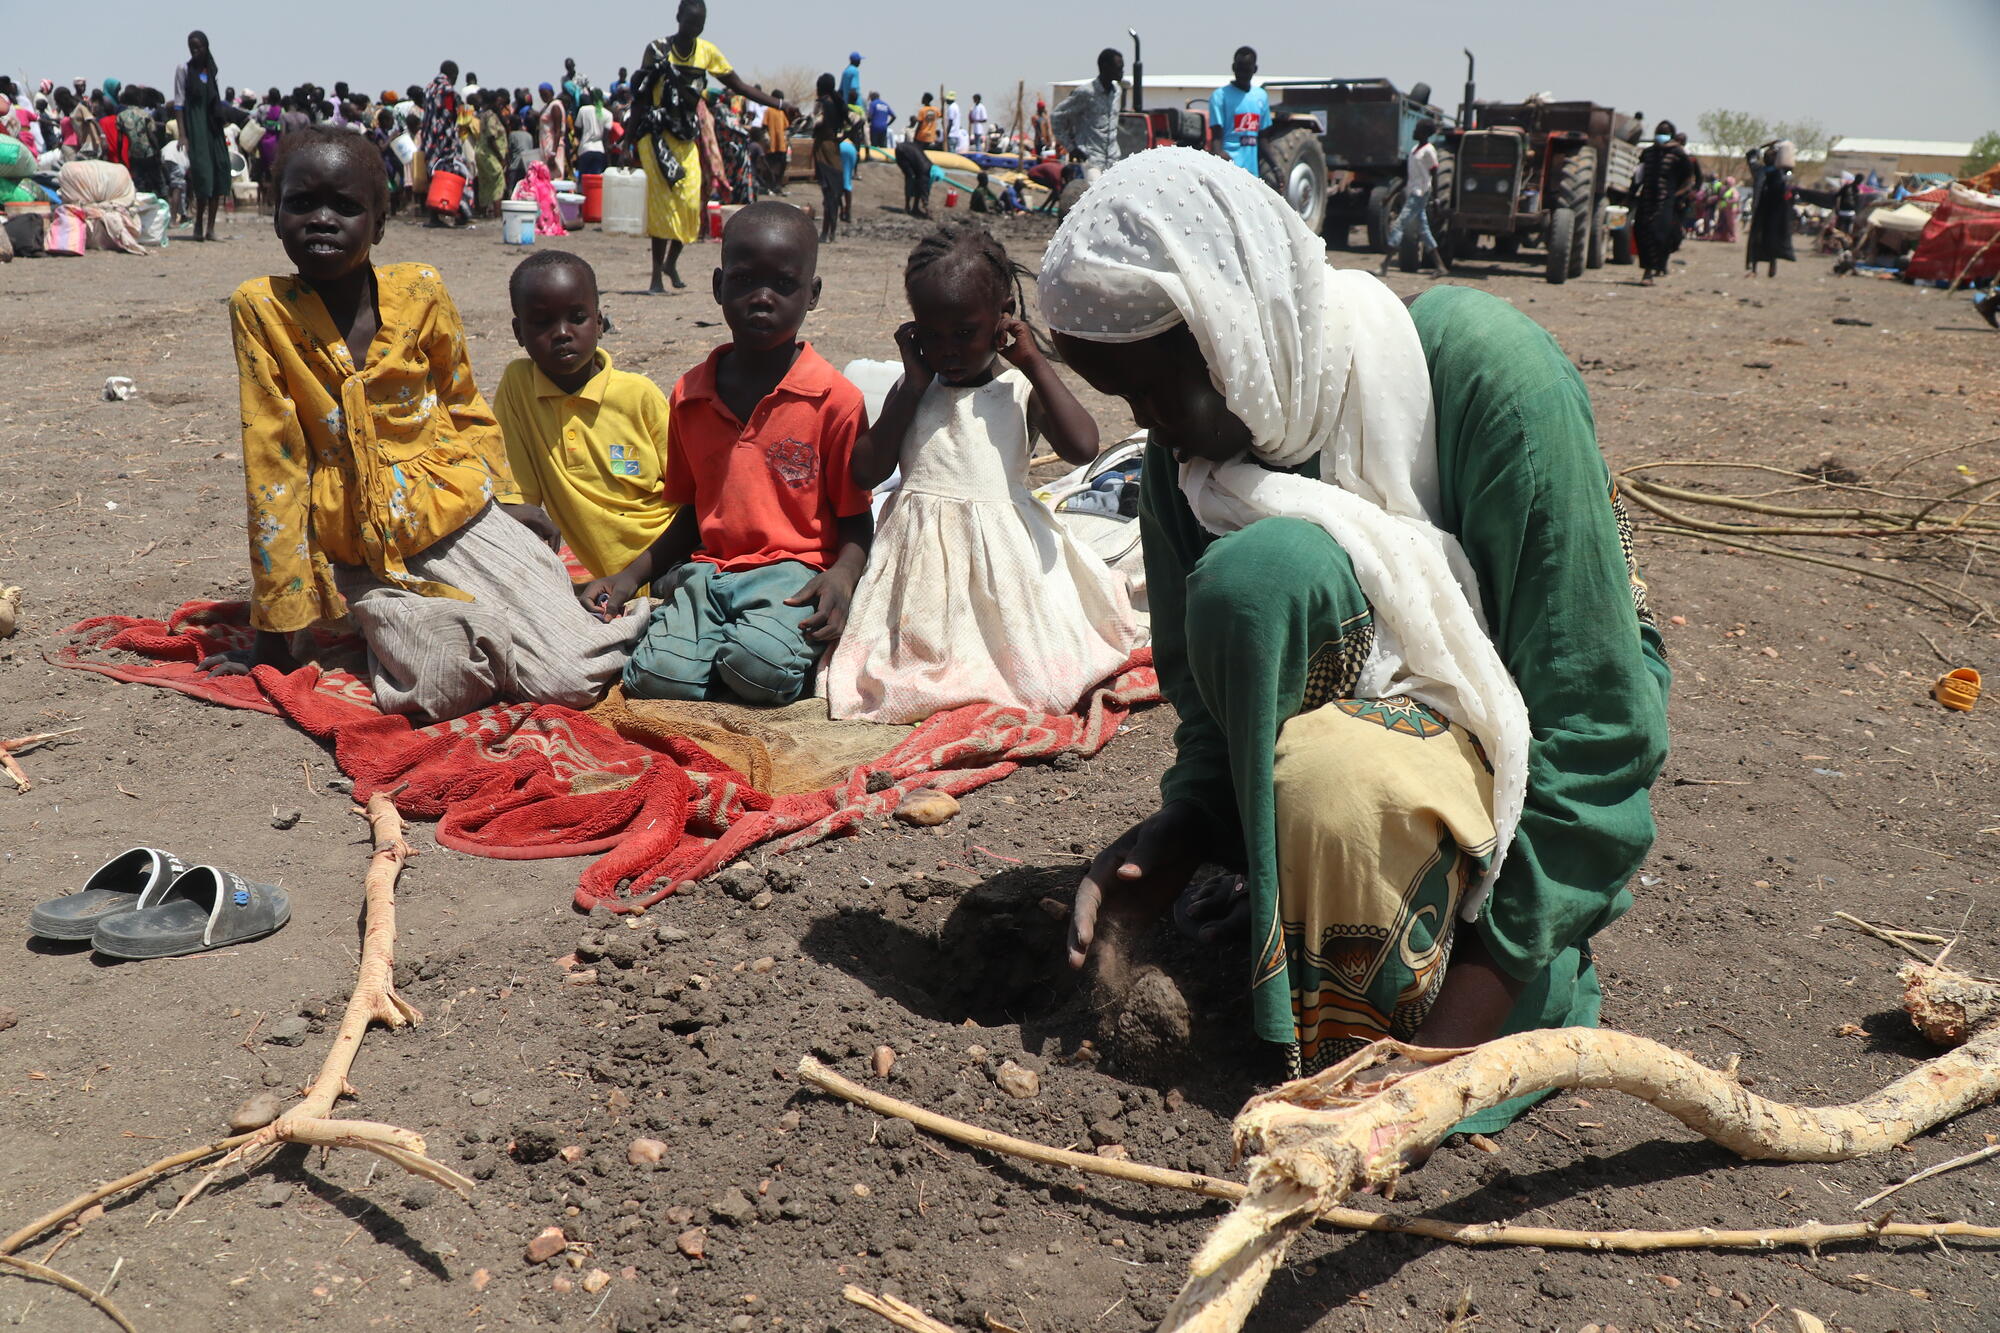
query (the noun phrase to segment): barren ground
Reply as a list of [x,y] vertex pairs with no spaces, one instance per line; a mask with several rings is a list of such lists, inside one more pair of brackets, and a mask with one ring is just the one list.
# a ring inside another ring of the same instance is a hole
[[[1173,720],[1155,708],[1092,764],[1031,770],[970,797],[961,819],[934,834],[884,826],[777,862],[768,909],[705,885],[626,926],[580,918],[569,905],[576,862],[487,862],[430,847],[403,876],[401,974],[424,1025],[367,1039],[354,1112],[411,1126],[481,1184],[470,1206],[350,1153],[229,1177],[169,1223],[184,1177],[119,1202],[60,1253],[57,1266],[112,1293],[144,1330],[886,1328],[839,1299],[843,1282],[894,1291],[965,1328],[1134,1333],[1162,1314],[1216,1205],[982,1157],[801,1090],[789,1071],[809,1052],[860,1078],[878,1044],[898,1052],[889,1092],[1052,1144],[1122,1143],[1136,1160],[1229,1173],[1228,1117],[1271,1070],[1244,1050],[1239,960],[1154,943],[1194,1007],[1193,1049],[1149,1077],[1073,1056],[1101,1019],[1059,963],[1060,927],[1039,900],[1067,898],[1087,854],[1151,807]],[[47,666],[41,654],[75,620],[243,593],[240,468],[223,299],[240,279],[284,267],[267,223],[240,214],[228,243],[0,267],[0,581],[25,587],[24,630],[0,646],[0,735],[75,726],[80,733],[24,759],[35,789],[0,793],[0,905],[19,931],[0,973],[0,1161],[0,1233],[95,1182],[218,1134],[247,1094],[309,1078],[328,1039],[316,1017],[302,1047],[267,1041],[280,1019],[338,1006],[352,984],[365,839],[326,752],[274,720]],[[1685,1048],[1782,1100],[1838,1103],[1877,1089],[1927,1053],[1895,1010],[1897,954],[1833,920],[1835,910],[1953,937],[1967,966],[2000,969],[1993,881],[2000,869],[1995,704],[1951,715],[1927,698],[1941,660],[1991,667],[1996,636],[1843,574],[1642,532],[1641,553],[1674,658],[1673,755],[1656,795],[1660,834],[1629,914],[1598,940],[1610,1024]],[[1583,366],[1614,467],[1674,456],[1809,467],[1831,456],[1864,479],[1935,492],[1997,471],[1993,337],[1962,299],[1829,274],[1818,258],[1746,281],[1735,248],[1693,244],[1662,288],[1641,291],[1622,267],[1549,288],[1528,268],[1469,264],[1455,277],[1520,304]],[[1262,1332],[1445,1328],[1562,1329],[1780,1329],[1792,1305],[1859,1331],[2000,1328],[1994,1248],[1921,1246],[1621,1257],[1522,1250],[1465,1251],[1395,1236],[1315,1234],[1298,1245],[1251,1325]],[[1485,1152],[1455,1144],[1409,1181],[1394,1210],[1573,1227],[1756,1225],[1846,1219],[1876,1189],[2000,1133],[2000,1111],[1981,1111],[1887,1158],[1835,1165],[1739,1165],[1657,1114],[1605,1094],[1548,1101]],[[141,840],[287,885],[297,916],[270,941],[185,960],[115,966],[25,938],[27,909]],[[859,232],[822,254],[826,293],[809,333],[832,360],[891,355],[910,225],[889,214],[896,177],[865,172]],[[589,232],[569,242],[599,266],[618,364],[670,382],[719,338],[703,247],[688,255],[689,293],[645,299],[643,243]],[[438,263],[465,313],[482,385],[512,357],[498,226],[450,235],[394,224],[381,255]],[[1904,1190],[1900,1217],[2000,1222],[2000,1177],[1989,1163]],[[0,1276],[0,1325],[59,1330],[108,1326],[68,1294]],[[590,1250],[583,1272],[523,1262],[527,1240],[553,1222]],[[1006,1058],[1040,1073],[1040,1095],[1015,1101],[991,1077]],[[600,952],[598,986],[566,985],[558,957]],[[626,1143],[644,1133],[669,1145],[656,1169],[627,1166]],[[1006,237],[1032,266],[1049,228],[1020,223]],[[100,399],[110,374],[137,379],[136,401]],[[598,1266],[613,1278],[601,1293],[559,1289]],[[536,1140],[582,1153],[523,1162]],[[1093,398],[1108,435],[1129,423]],[[676,1244],[705,1227],[701,1260]]]

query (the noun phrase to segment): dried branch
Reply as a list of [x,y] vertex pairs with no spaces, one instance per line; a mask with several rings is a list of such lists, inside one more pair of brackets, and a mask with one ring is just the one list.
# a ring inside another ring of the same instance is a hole
[[909,1333],[957,1333],[953,1328],[932,1318],[921,1310],[890,1294],[876,1295],[852,1283],[843,1287],[842,1295],[849,1302],[874,1313]]
[[[1498,1223],[1458,1224],[1423,1218],[1404,1218],[1334,1206],[1321,1213],[1317,1222],[1336,1229],[1405,1234],[1465,1246],[1522,1246],[1602,1252],[1650,1252],[1675,1249],[1742,1249],[1809,1248],[1857,1240],[1901,1238],[1935,1241],[1947,1237],[2000,1241],[2000,1227],[1983,1227],[1961,1222],[1930,1224],[1891,1223],[1886,1216],[1874,1222],[1827,1224],[1814,1221],[1797,1227],[1763,1229],[1579,1230]],[[1116,1179],[1169,1188],[1236,1203],[1249,1192],[1245,1185],[1225,1179],[1050,1147],[963,1122],[867,1088],[828,1069],[809,1056],[802,1059],[797,1072],[802,1081],[882,1115],[903,1119],[943,1138],[985,1150]]]
[[337,1099],[352,1090],[347,1078],[365,1032],[373,1021],[395,1028],[421,1021],[421,1013],[400,998],[393,986],[395,922],[394,889],[401,867],[410,853],[390,793],[376,793],[365,809],[373,836],[373,853],[364,884],[365,926],[357,981],[333,1044],[303,1099],[270,1125],[172,1155],[80,1195],[0,1240],[0,1257],[14,1252],[52,1227],[110,1197],[151,1182],[175,1170],[221,1154],[221,1158],[175,1208],[176,1214],[202,1193],[219,1172],[236,1163],[288,1143],[326,1147],[349,1147],[373,1152],[405,1170],[469,1196],[473,1181],[427,1156],[424,1138],[412,1131],[374,1121],[329,1119]]
[[113,1321],[125,1333],[137,1333],[136,1328],[122,1312],[104,1296],[91,1290],[88,1286],[50,1267],[9,1254],[0,1253],[0,1267],[18,1272],[24,1276],[51,1283],[82,1297]]
[[1960,1168],[2000,1156],[2000,1144],[1991,1144],[1980,1149],[1953,1158],[1917,1172],[1898,1183],[1885,1189],[1854,1206],[1856,1212],[1866,1209],[1906,1187]]

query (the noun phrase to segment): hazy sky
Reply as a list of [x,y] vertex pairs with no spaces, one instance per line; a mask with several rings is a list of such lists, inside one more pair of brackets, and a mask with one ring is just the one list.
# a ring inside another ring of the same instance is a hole
[[[1101,0],[1010,0],[1006,5],[846,6],[788,0],[712,0],[708,36],[750,77],[803,67],[837,72],[851,49],[865,53],[864,82],[905,112],[921,89],[946,85],[1003,107],[1023,79],[1030,97],[1053,80],[1087,76],[1102,45],[1129,47],[1125,28],[1140,27],[1148,69],[1160,73],[1224,72],[1237,44],[1258,46],[1268,73],[1389,77],[1402,87],[1427,79],[1441,104],[1456,105],[1464,75],[1463,46],[1476,52],[1481,95],[1512,99],[1540,90],[1676,118],[1691,132],[1701,109],[1726,106],[1776,118],[1815,118],[1838,135],[1966,140],[2000,126],[2000,89],[1991,60],[2000,47],[2000,0],[1681,0],[1667,4],[1585,0],[1430,0],[1426,3],[1272,0],[1167,0],[1109,5]],[[107,76],[168,87],[190,25],[210,35],[225,82],[242,86],[350,83],[375,89],[426,82],[446,56],[489,81],[518,86],[557,78],[565,55],[602,85],[672,24],[672,0],[588,0],[575,8],[533,0],[353,7],[214,7],[135,0],[92,0],[79,23],[55,22],[39,0],[0,0],[0,16],[11,16],[3,63],[17,77]]]

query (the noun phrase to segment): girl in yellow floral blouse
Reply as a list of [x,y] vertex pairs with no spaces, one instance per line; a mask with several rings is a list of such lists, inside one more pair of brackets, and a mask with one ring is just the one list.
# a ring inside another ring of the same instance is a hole
[[387,180],[380,156],[363,137],[335,129],[289,135],[275,169],[276,231],[298,274],[248,280],[231,296],[230,313],[239,372],[256,647],[203,663],[219,673],[294,668],[289,633],[349,615],[368,644],[371,682],[383,710],[448,719],[500,698],[585,707],[617,678],[643,616],[602,624],[578,605],[561,561],[501,507],[520,502],[496,421],[474,382],[456,309],[436,269],[420,263],[374,267],[369,256],[387,221]]

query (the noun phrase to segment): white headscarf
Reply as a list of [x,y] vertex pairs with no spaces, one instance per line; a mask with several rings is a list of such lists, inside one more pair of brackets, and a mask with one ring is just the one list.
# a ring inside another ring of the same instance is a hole
[[1187,324],[1230,411],[1249,427],[1257,461],[1289,469],[1318,456],[1322,481],[1276,472],[1251,461],[1185,463],[1180,480],[1193,514],[1211,533],[1231,533],[1265,517],[1295,517],[1323,527],[1345,550],[1374,613],[1377,642],[1356,689],[1365,698],[1407,695],[1463,725],[1480,741],[1494,765],[1493,815],[1499,839],[1489,872],[1462,905],[1464,919],[1475,920],[1511,840],[1522,809],[1530,734],[1526,707],[1485,626],[1477,579],[1456,538],[1439,528],[1439,486],[1429,368],[1409,311],[1386,286],[1364,272],[1329,268],[1323,243],[1284,200],[1255,176],[1216,155],[1185,149],[1157,149],[1126,159],[1108,170],[1065,218],[1042,263],[1038,298],[1051,328],[1090,342],[1133,342]]

